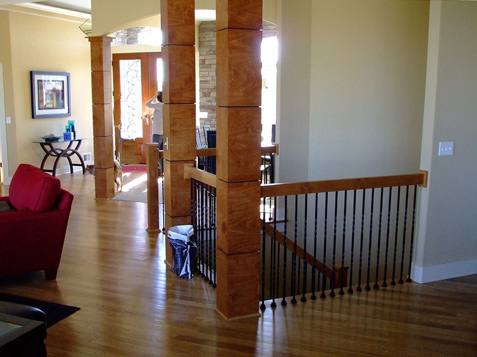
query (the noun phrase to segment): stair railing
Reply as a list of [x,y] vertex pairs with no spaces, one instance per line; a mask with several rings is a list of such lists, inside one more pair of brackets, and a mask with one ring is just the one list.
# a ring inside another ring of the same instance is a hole
[[[298,297],[303,302],[312,299],[331,297],[384,287],[409,282],[415,231],[417,202],[419,186],[425,186],[427,182],[427,172],[417,174],[281,184],[262,184],[261,192],[262,202],[261,207],[262,233],[261,256],[261,309],[266,309],[265,300],[271,300],[270,307],[276,307],[276,300],[281,298],[281,304],[296,303]],[[187,166],[184,177],[191,180],[191,212],[198,245],[198,268],[202,277],[215,288],[216,282],[216,175]]]
[[344,295],[346,285],[348,293],[365,290],[377,289],[388,286],[389,279],[391,285],[400,284],[409,281],[415,230],[418,187],[426,185],[427,177],[425,173],[420,174],[281,184],[262,185],[262,206],[268,205],[268,212],[262,211],[261,283],[261,309],[266,309],[265,300],[271,300],[270,307],[276,307],[276,300],[281,298],[281,304],[286,305],[288,296],[293,304],[301,294],[300,300],[306,302],[308,294],[312,300],[326,297],[326,290],[332,298],[338,289],[338,295]]

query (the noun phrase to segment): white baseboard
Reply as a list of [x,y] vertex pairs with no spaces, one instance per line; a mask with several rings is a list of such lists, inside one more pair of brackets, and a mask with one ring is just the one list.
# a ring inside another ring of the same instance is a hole
[[10,185],[12,178],[11,176],[7,176],[3,178],[3,185]]
[[464,276],[469,275],[477,274],[477,259],[471,260],[458,262],[426,267],[422,267],[415,265],[412,266],[411,275],[412,280],[418,283],[426,283],[443,280]]
[[[56,176],[63,175],[71,174],[69,166],[64,166],[66,167],[57,168],[56,175]],[[80,167],[73,167],[73,173],[78,172],[82,172],[82,168]],[[85,162],[85,167],[87,167],[86,163]]]

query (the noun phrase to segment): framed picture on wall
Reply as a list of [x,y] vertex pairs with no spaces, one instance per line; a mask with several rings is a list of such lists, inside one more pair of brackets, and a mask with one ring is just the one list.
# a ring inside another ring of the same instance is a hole
[[53,72],[31,71],[31,87],[32,109],[32,118],[64,117],[71,116],[70,80],[70,74],[65,72]]

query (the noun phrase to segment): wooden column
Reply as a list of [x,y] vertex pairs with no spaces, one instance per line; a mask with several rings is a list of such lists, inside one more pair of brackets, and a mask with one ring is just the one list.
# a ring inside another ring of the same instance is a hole
[[108,37],[98,36],[89,38],[90,43],[91,55],[92,85],[93,119],[94,151],[95,177],[95,198],[109,199],[115,196],[113,150],[113,124],[112,107],[111,62],[111,44],[112,38]]
[[217,311],[227,319],[258,316],[259,303],[260,227],[259,207],[260,202],[261,88],[261,69],[260,48],[262,36],[262,0],[217,0],[217,6],[217,181],[217,219],[218,223],[217,280]]
[[[161,23],[163,39],[162,55],[164,66],[164,81],[163,90],[164,112],[164,171],[165,193],[166,231],[172,226],[186,224],[191,224],[190,199],[190,180],[184,179],[184,166],[194,166],[196,157],[195,118],[195,0],[161,0]],[[166,242],[166,262],[172,263],[172,256],[168,242]]]

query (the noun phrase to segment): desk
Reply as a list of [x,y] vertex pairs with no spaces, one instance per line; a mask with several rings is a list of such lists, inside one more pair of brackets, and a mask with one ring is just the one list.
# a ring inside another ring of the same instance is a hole
[[39,321],[31,320],[14,316],[0,313],[0,356],[46,356],[46,349],[44,344],[44,340],[46,333],[46,329],[43,322]]
[[[65,140],[60,140],[55,142],[37,141],[32,142],[35,143],[39,143],[41,147],[45,153],[45,155],[41,163],[40,167],[43,171],[52,173],[53,176],[56,176],[56,171],[58,163],[61,158],[65,158],[68,160],[70,168],[70,172],[72,175],[74,166],[78,166],[82,168],[83,174],[85,173],[85,164],[83,158],[78,150],[81,145],[82,141],[87,138],[75,138],[77,139]],[[56,158],[52,169],[45,169],[44,167],[48,157],[52,157]],[[78,163],[73,163],[71,156],[77,156],[80,162]],[[58,147],[57,145],[62,143],[68,143],[67,147],[65,148]],[[75,144],[74,149],[73,144]]]

